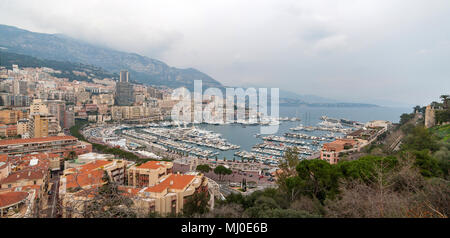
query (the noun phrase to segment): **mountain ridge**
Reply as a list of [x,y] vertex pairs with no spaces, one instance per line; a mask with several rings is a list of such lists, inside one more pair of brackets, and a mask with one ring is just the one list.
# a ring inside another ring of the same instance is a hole
[[43,59],[85,64],[100,67],[113,73],[117,73],[121,70],[125,69],[130,71],[131,76],[135,81],[146,84],[160,86],[193,88],[194,80],[202,80],[205,87],[215,87],[222,88],[223,85],[208,75],[193,68],[181,69],[172,67],[161,61],[134,53],[129,53],[106,48],[83,42],[61,34],[54,34],[38,33],[15,27],[0,24],[0,47],[6,48],[9,52],[26,55]]

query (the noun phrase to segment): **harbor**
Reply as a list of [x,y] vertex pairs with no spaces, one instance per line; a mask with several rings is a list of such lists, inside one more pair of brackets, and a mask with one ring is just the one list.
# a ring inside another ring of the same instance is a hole
[[[335,115],[332,117],[320,115],[312,117],[308,111],[302,115],[290,109],[290,114],[283,111],[287,108],[281,108],[280,113],[286,116],[254,121],[249,120],[230,123],[206,122],[184,123],[172,121],[166,121],[137,124],[117,124],[92,127],[85,128],[82,133],[90,141],[106,145],[110,147],[116,147],[133,153],[142,158],[151,158],[156,159],[167,158],[171,159],[194,158],[200,159],[212,164],[218,163],[233,164],[253,164],[257,167],[264,168],[277,168],[288,149],[295,148],[299,153],[299,159],[308,159],[317,157],[323,144],[340,138],[361,128],[364,124],[360,122],[333,118],[341,118]],[[278,126],[278,131],[270,135],[261,134],[261,126],[274,125]]]
[[[123,149],[143,157],[159,159],[166,154],[175,154],[180,156],[191,157],[215,161],[219,160],[257,163],[272,166],[277,166],[284,155],[285,151],[291,148],[296,148],[299,153],[301,159],[307,158],[319,150],[321,143],[328,141],[336,137],[329,135],[316,136],[303,134],[297,138],[289,138],[280,134],[286,132],[293,124],[298,123],[299,119],[295,117],[280,117],[278,121],[280,129],[278,135],[274,135],[262,136],[257,133],[243,133],[247,136],[252,136],[251,143],[244,144],[240,143],[231,143],[228,138],[224,138],[223,134],[213,130],[221,127],[225,127],[229,130],[237,130],[241,133],[244,131],[259,131],[259,126],[255,126],[243,127],[244,123],[235,123],[227,125],[213,125],[208,123],[196,124],[183,124],[169,121],[136,125],[118,125],[101,127],[87,128],[83,131],[83,135],[91,141]],[[236,132],[236,136],[230,139],[240,138]],[[257,125],[265,125],[264,122]],[[292,136],[297,134],[287,134]]]

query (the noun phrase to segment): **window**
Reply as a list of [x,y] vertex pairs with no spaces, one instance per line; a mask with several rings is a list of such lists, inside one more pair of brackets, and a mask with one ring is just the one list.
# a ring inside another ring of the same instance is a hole
[[172,210],[171,208],[172,213],[174,213],[175,215],[176,211],[176,200],[173,200],[172,203]]

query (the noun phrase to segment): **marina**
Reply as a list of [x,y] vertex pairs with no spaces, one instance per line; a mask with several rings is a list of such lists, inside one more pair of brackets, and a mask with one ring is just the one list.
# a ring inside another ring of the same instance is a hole
[[[119,147],[127,151],[134,153],[143,158],[198,158],[208,160],[212,163],[216,161],[253,164],[262,166],[277,167],[288,148],[295,148],[299,153],[299,159],[307,159],[316,156],[324,143],[330,142],[343,137],[348,133],[355,131],[364,124],[354,121],[346,123],[342,122],[339,115],[331,117],[320,115],[318,110],[316,115],[306,111],[303,116],[298,117],[299,113],[292,110],[292,108],[280,107],[280,113],[287,116],[272,118],[268,117],[260,121],[238,121],[226,124],[214,122],[194,123],[183,123],[171,121],[154,122],[142,124],[120,124],[91,127],[86,128],[81,132],[90,141],[107,145],[113,147]],[[270,135],[261,134],[260,127],[267,125],[278,125],[278,131]],[[287,108],[291,111],[286,113]]]

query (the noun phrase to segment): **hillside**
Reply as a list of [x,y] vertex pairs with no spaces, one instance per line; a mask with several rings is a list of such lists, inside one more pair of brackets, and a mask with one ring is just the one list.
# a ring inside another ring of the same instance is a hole
[[123,69],[129,70],[131,75],[131,79],[137,82],[152,85],[162,85],[170,87],[177,87],[184,86],[191,89],[195,80],[202,80],[205,87],[223,87],[220,83],[209,76],[195,69],[190,68],[186,69],[180,69],[169,66],[163,62],[136,54],[123,52],[100,47],[58,34],[50,34],[36,33],[10,26],[0,25],[0,48],[4,48],[9,52],[33,56],[38,58],[66,62],[71,62],[100,67],[113,73],[117,73]]
[[[90,65],[86,65],[78,63],[66,62],[51,60],[40,59],[30,56],[12,53],[0,50],[0,65],[10,69],[14,63],[22,67],[30,67],[34,68],[39,67],[46,67],[51,68],[55,70],[61,71],[61,74],[54,74],[54,76],[61,78],[67,78],[71,81],[75,80],[80,81],[86,81],[91,82],[93,78],[103,79],[106,78],[117,78],[118,76],[108,72],[98,67]],[[80,74],[76,74],[73,72],[83,72],[86,76]]]

